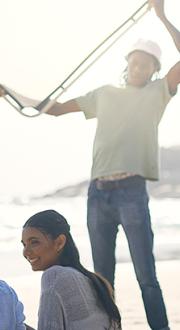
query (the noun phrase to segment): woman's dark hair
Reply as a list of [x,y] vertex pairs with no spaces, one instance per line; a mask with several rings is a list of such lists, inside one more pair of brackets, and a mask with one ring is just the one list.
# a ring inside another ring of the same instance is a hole
[[27,220],[24,225],[23,228],[31,227],[36,228],[53,239],[56,239],[60,234],[64,234],[66,237],[66,242],[62,252],[60,253],[59,258],[59,265],[66,267],[71,267],[76,269],[82,273],[90,279],[105,310],[109,316],[111,322],[115,329],[121,329],[121,318],[117,307],[112,298],[109,290],[105,280],[101,277],[83,267],[80,262],[80,258],[78,250],[70,233],[70,227],[65,218],[60,214],[54,210],[45,210],[34,215]]

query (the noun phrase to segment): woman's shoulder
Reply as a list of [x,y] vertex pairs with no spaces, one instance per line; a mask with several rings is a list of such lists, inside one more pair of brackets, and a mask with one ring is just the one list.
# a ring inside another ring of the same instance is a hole
[[50,267],[44,271],[42,277],[51,276],[64,276],[68,274],[69,275],[74,274],[78,274],[79,272],[75,269],[71,267],[67,267],[58,265],[55,265]]
[[44,287],[49,288],[58,284],[58,286],[62,284],[62,286],[67,285],[71,283],[77,278],[83,277],[85,276],[76,270],[70,267],[65,267],[58,265],[56,265],[49,268],[43,272],[41,283],[42,283],[42,288]]

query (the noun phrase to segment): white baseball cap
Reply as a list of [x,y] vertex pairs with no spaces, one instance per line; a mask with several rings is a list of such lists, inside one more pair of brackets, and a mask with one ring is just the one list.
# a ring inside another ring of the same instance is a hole
[[161,66],[161,50],[159,46],[156,42],[149,40],[142,39],[138,39],[130,48],[126,56],[126,59],[128,59],[129,55],[135,51],[138,50],[143,51],[153,56],[154,56],[158,63],[158,71],[160,70]]

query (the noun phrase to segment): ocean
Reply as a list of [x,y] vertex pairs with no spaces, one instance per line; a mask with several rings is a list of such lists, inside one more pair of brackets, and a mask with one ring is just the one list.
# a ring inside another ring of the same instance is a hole
[[[86,223],[86,195],[82,194],[75,196],[68,197],[60,196],[58,192],[52,196],[44,195],[24,200],[18,199],[8,200],[0,202],[0,244],[1,276],[5,276],[13,271],[13,276],[19,275],[30,270],[27,265],[22,256],[21,231],[24,223],[30,216],[37,212],[47,209],[54,209],[63,214],[67,219],[71,226],[71,231],[75,241],[79,249],[82,263],[88,268],[92,268],[92,264],[91,251]],[[155,236],[154,241],[154,253],[157,261],[180,259],[180,204],[178,199],[170,198],[159,199],[155,198],[150,198],[150,208],[152,220],[152,225]],[[116,254],[117,262],[130,262],[130,257],[126,239],[120,226],[117,238]],[[16,266],[14,267],[13,259],[16,260]]]
[[[3,103],[4,110],[0,115],[0,129],[1,133],[0,148],[1,152],[0,191],[0,248],[1,276],[5,277],[12,273],[17,276],[32,271],[22,257],[21,230],[23,224],[32,214],[45,209],[52,208],[63,214],[71,225],[72,232],[80,252],[81,259],[84,265],[92,268],[91,250],[89,240],[86,223],[86,204],[87,184],[82,193],[80,183],[90,176],[92,145],[96,125],[94,121],[85,121],[81,114],[52,118],[48,116],[42,116],[31,121],[21,116]],[[180,194],[179,161],[179,147],[174,149],[168,149],[163,152],[161,172],[162,178],[160,187],[154,183],[150,203],[153,230],[155,234],[154,249],[156,260],[162,261],[167,260],[180,259],[180,207],[179,198]],[[129,262],[130,258],[126,240],[123,232],[120,227],[117,239],[117,247],[116,252],[117,262]],[[167,115],[168,127],[175,127]],[[174,136],[175,132],[170,135],[166,127],[164,136]],[[66,188],[65,193],[61,193],[60,186]],[[73,185],[73,195],[71,189],[67,188]],[[169,113],[178,113],[178,111],[169,111]],[[175,121],[177,125],[179,121],[177,117]],[[176,134],[179,136],[179,126]]]
[[[60,117],[42,116],[32,120],[21,116],[8,105],[5,101],[1,100],[0,127],[1,136],[0,143],[1,157],[0,184],[0,245],[1,275],[12,272],[16,275],[27,271],[27,266],[22,257],[21,233],[22,225],[32,214],[45,209],[52,208],[63,214],[71,225],[71,230],[80,252],[81,259],[85,266],[92,267],[91,251],[86,223],[86,187],[82,194],[78,187],[73,194],[59,194],[59,186],[64,187],[71,185],[79,187],[81,181],[90,177],[91,160],[93,141],[96,128],[96,121],[85,121],[83,114],[72,114]],[[153,181],[153,188],[150,200],[150,208],[152,220],[152,225],[155,236],[154,243],[154,254],[158,261],[180,259],[180,205],[179,201],[180,193],[180,180],[179,171],[180,153],[179,126],[178,95],[171,103],[164,116],[163,120],[160,125],[159,138],[161,146],[176,146],[172,148],[161,150],[162,165],[161,170],[161,185],[157,186]],[[127,243],[123,232],[120,227],[117,239],[117,247],[116,252],[117,262],[129,262],[130,258]],[[17,267],[13,266],[16,259]],[[56,189],[55,193],[50,193]]]

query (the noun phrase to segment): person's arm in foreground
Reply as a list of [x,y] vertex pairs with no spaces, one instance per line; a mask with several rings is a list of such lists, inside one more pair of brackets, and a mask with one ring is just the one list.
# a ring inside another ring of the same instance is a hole
[[24,322],[25,318],[23,312],[23,306],[21,302],[19,301],[17,296],[14,290],[8,286],[4,281],[0,285],[0,329],[8,329],[25,330],[25,327]]
[[[167,19],[164,8],[164,0],[149,0],[149,6],[154,8],[156,14],[164,25],[168,31],[172,38],[175,44],[178,51],[180,52],[180,31]],[[178,11],[178,8],[177,9]]]

